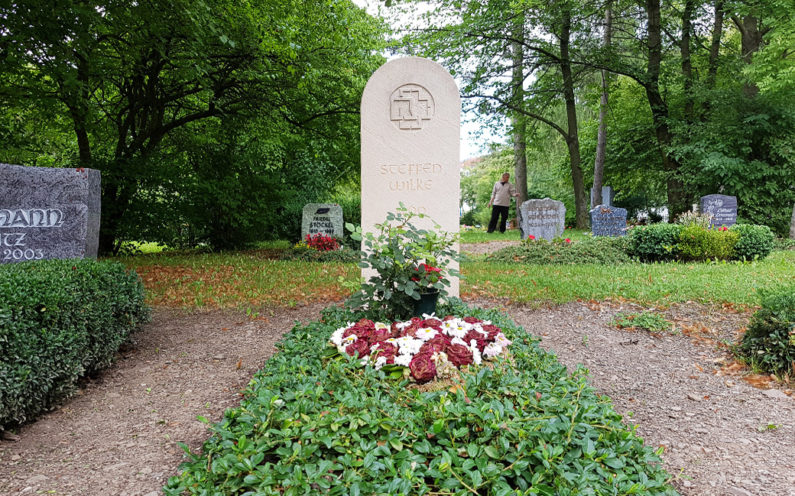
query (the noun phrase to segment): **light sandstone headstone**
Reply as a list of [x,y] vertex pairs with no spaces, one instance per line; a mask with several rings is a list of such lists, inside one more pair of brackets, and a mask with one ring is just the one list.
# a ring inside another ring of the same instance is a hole
[[343,217],[342,206],[335,204],[309,203],[303,208],[302,215],[302,224],[301,239],[304,240],[307,235],[313,236],[319,234],[336,238],[342,239],[344,234],[343,229]]
[[591,228],[593,236],[609,236],[614,237],[625,236],[627,231],[627,209],[604,205],[599,205],[590,211]]
[[[365,232],[374,232],[376,224],[385,222],[387,212],[395,212],[401,202],[412,212],[427,214],[431,218],[418,220],[418,227],[433,229],[431,219],[440,225],[442,230],[449,232],[459,232],[459,199],[460,195],[459,160],[460,96],[455,81],[443,67],[432,61],[417,57],[408,57],[390,61],[378,69],[369,80],[364,90],[361,105],[361,225]],[[453,277],[449,291],[451,296],[459,296],[459,281]],[[365,269],[363,276],[368,278],[373,274]],[[457,263],[453,262],[450,266],[457,269]]]
[[712,216],[710,227],[731,226],[735,224],[737,219],[737,200],[735,196],[731,196],[718,194],[713,194],[701,197],[700,204],[700,209],[701,213],[706,213]]
[[61,169],[0,164],[0,263],[10,263],[30,260],[96,257],[97,253],[100,222],[100,171],[91,169]]
[[519,210],[521,239],[527,239],[530,235],[537,239],[542,238],[547,240],[551,240],[556,237],[561,236],[565,228],[565,216],[566,208],[562,202],[547,198],[543,199],[531,199],[522,203]]

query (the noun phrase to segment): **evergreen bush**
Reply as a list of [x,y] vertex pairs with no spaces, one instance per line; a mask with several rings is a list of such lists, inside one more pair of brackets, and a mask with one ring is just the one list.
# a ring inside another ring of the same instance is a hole
[[82,376],[93,373],[109,365],[119,347],[139,325],[149,320],[149,310],[144,301],[143,285],[135,272],[126,270],[122,264],[89,260],[49,260],[0,266],[0,427],[17,425],[32,419],[59,400],[74,391],[77,380]]
[[696,224],[690,224],[682,228],[679,235],[679,240],[677,251],[681,260],[689,260],[700,261],[716,259],[721,260],[727,260],[732,257],[735,245],[739,237],[738,232],[730,231],[725,228],[713,229],[707,229]]
[[760,225],[741,224],[737,224],[729,228],[730,232],[734,232],[738,233],[739,237],[734,247],[734,258],[747,260],[762,259],[768,256],[773,249],[775,236],[769,227]]
[[530,241],[526,240],[517,246],[509,246],[487,256],[486,260],[501,262],[516,262],[534,264],[578,264],[591,263],[607,265],[632,262],[628,253],[629,245],[626,237],[607,237],[599,236],[570,242],[557,238],[551,242],[542,239]]
[[639,226],[630,230],[629,239],[629,250],[631,255],[644,262],[667,261],[675,260],[677,256],[677,245],[679,241],[679,235],[684,226],[677,224],[671,224],[662,223],[646,226]]
[[795,285],[790,285],[770,291],[761,291],[761,309],[754,314],[743,338],[737,349],[738,355],[753,366],[767,373],[794,375],[795,367]]

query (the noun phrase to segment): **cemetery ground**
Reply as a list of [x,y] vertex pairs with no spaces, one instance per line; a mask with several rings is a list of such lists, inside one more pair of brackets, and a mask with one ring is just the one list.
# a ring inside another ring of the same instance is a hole
[[[684,495],[795,495],[795,402],[791,384],[753,373],[734,361],[728,346],[737,340],[758,302],[756,290],[795,279],[795,251],[775,251],[762,262],[717,264],[521,265],[489,262],[477,255],[463,265],[462,298],[485,307],[499,307],[556,354],[571,371],[580,363],[588,369],[592,386],[612,399],[617,410],[661,456],[677,490]],[[154,254],[120,259],[142,276],[154,311],[153,321],[136,334],[111,368],[84,383],[80,393],[16,433],[16,440],[0,442],[0,494],[125,495],[155,495],[183,461],[180,440],[196,452],[207,437],[206,426],[197,416],[213,423],[240,400],[239,391],[274,352],[274,345],[295,321],[315,321],[324,305],[341,301],[351,290],[343,283],[355,281],[359,269],[353,264],[304,262],[275,260],[278,249],[271,248],[226,254]],[[617,315],[657,315],[663,327],[650,330],[616,327]],[[477,251],[474,245],[464,244],[464,251]]]

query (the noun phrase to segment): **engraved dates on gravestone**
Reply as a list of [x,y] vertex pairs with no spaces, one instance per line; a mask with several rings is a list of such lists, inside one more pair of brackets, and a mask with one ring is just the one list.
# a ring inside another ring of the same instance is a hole
[[92,169],[61,169],[0,164],[0,264],[43,259],[97,257],[100,217],[100,172]]
[[590,215],[592,232],[593,236],[609,236],[616,237],[626,235],[627,229],[627,209],[603,205],[599,205],[590,211]]
[[702,213],[710,214],[712,218],[710,223],[710,227],[731,226],[735,224],[737,219],[737,200],[735,196],[730,196],[717,194],[714,194],[701,197],[700,207]]
[[521,238],[525,239],[532,235],[535,239],[541,238],[550,240],[563,234],[565,226],[565,216],[566,208],[562,202],[547,198],[543,199],[531,199],[522,203],[519,210]]
[[307,205],[303,208],[302,223],[302,241],[308,235],[312,236],[319,234],[342,239],[343,235],[343,215],[341,206],[337,204],[328,204],[312,203]]

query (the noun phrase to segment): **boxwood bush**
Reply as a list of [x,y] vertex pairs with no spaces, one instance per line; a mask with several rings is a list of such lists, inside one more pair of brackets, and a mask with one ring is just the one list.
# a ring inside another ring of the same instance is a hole
[[680,233],[683,228],[682,224],[672,224],[660,223],[646,226],[639,226],[631,229],[629,235],[630,253],[635,257],[644,262],[666,261],[675,260],[678,254],[677,249]]
[[109,365],[119,347],[137,327],[148,319],[149,311],[145,304],[143,287],[136,273],[126,270],[122,264],[89,260],[49,260],[0,266],[0,428],[17,425],[30,420],[73,391],[79,378]]
[[762,259],[768,256],[773,249],[775,236],[769,227],[760,225],[736,224],[729,229],[730,232],[736,232],[739,236],[738,240],[734,247],[734,258],[747,260]]
[[393,379],[369,366],[362,368],[356,359],[340,355],[326,344],[333,330],[360,317],[337,309],[326,310],[322,321],[296,326],[279,345],[279,351],[250,382],[240,406],[227,411],[222,421],[212,426],[212,434],[198,454],[183,445],[188,457],[179,475],[169,479],[164,490],[167,495],[195,494],[284,495],[322,494],[343,495],[447,494],[525,495],[675,495],[668,483],[670,476],[660,468],[660,458],[623,424],[608,398],[596,395],[587,384],[585,372],[580,368],[570,376],[554,355],[543,351],[527,333],[496,311],[467,308],[457,300],[441,312],[492,320],[512,339],[511,358],[496,365],[471,368],[458,386],[430,390],[413,387],[405,380]]
[[754,367],[768,373],[793,376],[795,365],[795,284],[775,290],[761,292],[761,309],[754,314],[745,334],[737,349],[738,355]]
[[629,247],[626,237],[605,237],[599,236],[567,243],[559,238],[550,243],[544,240],[526,240],[517,246],[510,246],[488,255],[486,259],[490,261],[507,262],[516,262],[536,264],[569,264],[592,263],[607,265],[632,262],[628,253]]
[[676,249],[680,259],[685,260],[703,261],[715,259],[720,260],[727,260],[733,257],[735,245],[739,237],[739,233],[734,231],[715,229],[707,229],[694,224],[683,227],[679,235],[679,242]]

